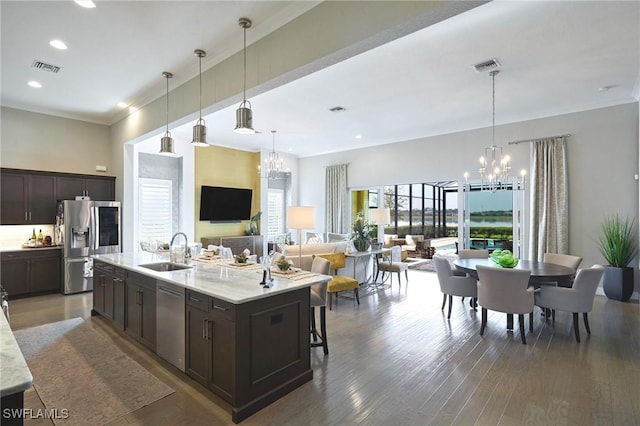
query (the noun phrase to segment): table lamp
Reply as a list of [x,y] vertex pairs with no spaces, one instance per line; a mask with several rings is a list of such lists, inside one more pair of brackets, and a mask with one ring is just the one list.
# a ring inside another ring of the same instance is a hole
[[313,229],[315,226],[315,208],[310,206],[289,206],[287,209],[287,228],[298,230],[298,238],[299,252],[298,267],[301,267],[301,231],[304,229]]
[[369,211],[369,219],[370,223],[378,226],[377,242],[379,243],[384,240],[384,226],[390,223],[390,208],[370,208]]

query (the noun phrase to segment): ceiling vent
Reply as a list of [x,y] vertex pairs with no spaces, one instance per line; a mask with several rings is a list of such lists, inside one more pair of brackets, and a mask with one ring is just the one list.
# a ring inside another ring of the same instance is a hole
[[34,60],[32,64],[32,68],[38,69],[46,72],[50,72],[55,74],[59,72],[61,69],[61,67],[46,63],[38,60]]
[[476,72],[484,72],[494,70],[499,68],[500,67],[500,63],[494,58],[491,59],[474,65],[474,68]]

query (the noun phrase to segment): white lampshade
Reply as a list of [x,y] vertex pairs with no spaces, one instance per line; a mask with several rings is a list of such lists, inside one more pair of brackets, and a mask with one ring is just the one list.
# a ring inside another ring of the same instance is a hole
[[379,225],[386,225],[390,223],[390,208],[373,208],[369,210],[369,220],[372,224]]
[[311,229],[315,227],[315,208],[310,206],[291,206],[287,208],[287,227],[293,229]]

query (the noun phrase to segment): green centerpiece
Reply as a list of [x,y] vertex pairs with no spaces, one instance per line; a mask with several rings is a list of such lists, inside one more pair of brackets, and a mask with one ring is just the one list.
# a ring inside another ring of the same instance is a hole
[[517,257],[513,256],[513,253],[509,250],[505,250],[497,249],[492,252],[490,256],[492,260],[500,266],[504,268],[514,268],[518,264],[519,260]]

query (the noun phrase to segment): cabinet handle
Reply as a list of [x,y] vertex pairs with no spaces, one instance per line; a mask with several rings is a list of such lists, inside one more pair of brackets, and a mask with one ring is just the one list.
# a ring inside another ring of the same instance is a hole
[[203,321],[202,336],[203,340],[207,340],[207,324],[208,320],[207,319],[203,319]]
[[194,301],[197,302],[201,302],[203,301],[191,295],[189,295],[189,298]]
[[226,311],[230,310],[229,309],[229,308],[217,305],[214,302],[213,308],[217,310]]
[[140,301],[139,305],[143,305],[143,292],[141,291],[139,291],[140,297]]
[[33,212],[29,211],[29,221],[33,220],[32,219],[32,213]]
[[26,222],[28,219],[28,212],[27,211],[23,212],[25,213],[25,218],[24,218]]

